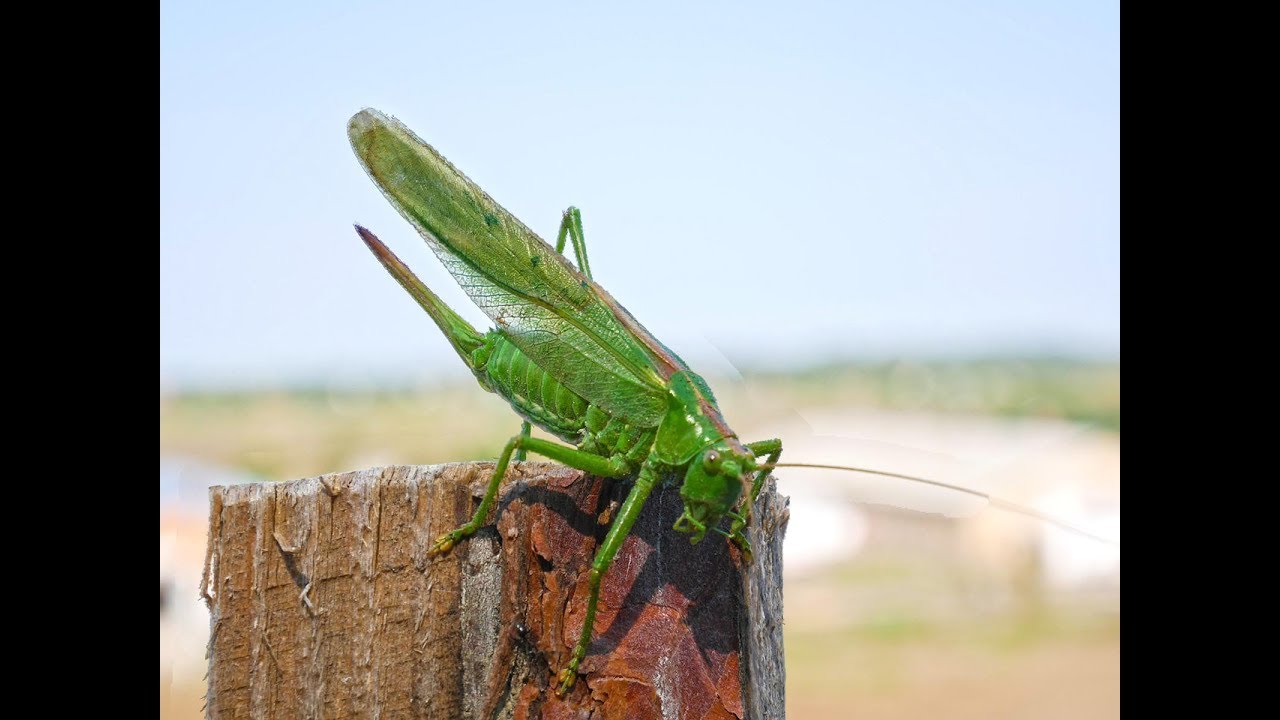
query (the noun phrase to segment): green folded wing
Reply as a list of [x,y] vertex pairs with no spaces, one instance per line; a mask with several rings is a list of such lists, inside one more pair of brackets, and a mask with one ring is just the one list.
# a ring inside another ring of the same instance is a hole
[[551,247],[394,118],[368,108],[355,115],[349,123],[349,136],[356,155],[385,196],[417,229],[469,296],[523,352],[567,387],[608,412],[644,425],[656,425],[665,410],[665,379],[670,373],[628,326],[635,322],[628,315],[625,324],[614,311],[615,302],[602,300],[595,287]]

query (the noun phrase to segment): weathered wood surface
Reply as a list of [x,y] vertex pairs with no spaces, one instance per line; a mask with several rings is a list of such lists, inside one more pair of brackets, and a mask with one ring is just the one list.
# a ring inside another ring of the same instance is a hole
[[477,503],[493,463],[377,468],[289,482],[211,488],[210,544],[203,587],[211,612],[207,715],[216,718],[782,718],[785,712],[782,636],[781,547],[789,511],[770,483],[756,507],[750,537],[756,556],[749,567],[721,536],[712,535],[696,546],[670,528],[682,508],[677,486],[656,488],[604,582],[595,634],[576,686],[563,700],[554,696],[554,675],[570,654],[585,613],[587,571],[615,502],[620,503],[631,484],[595,478],[556,464],[515,463],[491,524],[441,558],[425,556],[435,537],[465,521]]

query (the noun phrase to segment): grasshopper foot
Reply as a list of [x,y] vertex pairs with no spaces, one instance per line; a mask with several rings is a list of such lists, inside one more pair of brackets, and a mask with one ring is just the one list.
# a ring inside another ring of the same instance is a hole
[[749,564],[753,561],[753,553],[749,542],[743,532],[740,531],[733,534],[731,537],[732,542],[738,547],[744,561]]
[[559,685],[556,691],[557,697],[562,697],[572,688],[576,681],[579,661],[575,658],[559,673],[558,677]]
[[448,553],[452,548],[464,535],[460,529],[445,534],[438,537],[433,545],[427,552],[427,557],[432,557]]

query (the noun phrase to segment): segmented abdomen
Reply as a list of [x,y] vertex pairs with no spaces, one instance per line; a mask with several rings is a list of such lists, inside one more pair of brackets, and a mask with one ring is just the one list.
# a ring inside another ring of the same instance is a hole
[[491,331],[485,337],[484,345],[474,353],[485,379],[494,391],[508,400],[514,409],[527,419],[563,439],[576,444],[581,441],[588,407],[588,403],[552,377],[497,331]]

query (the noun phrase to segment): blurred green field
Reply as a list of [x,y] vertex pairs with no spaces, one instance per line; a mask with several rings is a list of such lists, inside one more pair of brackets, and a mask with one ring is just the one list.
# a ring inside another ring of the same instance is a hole
[[[161,396],[160,453],[178,454],[248,471],[269,480],[301,477],[385,463],[425,463],[492,458],[518,426],[518,419],[503,401],[470,382],[451,386],[364,390],[305,388],[263,392],[186,392]],[[1120,421],[1120,373],[1118,363],[1099,363],[1054,359],[1017,359],[962,362],[905,362],[829,365],[791,373],[747,372],[742,381],[708,377],[731,423],[740,426],[757,423],[771,413],[797,407],[843,407],[1062,419],[1118,434]]]
[[1115,432],[1120,430],[1120,372],[1118,363],[1086,362],[1063,358],[1032,358],[1024,359],[982,359],[965,362],[947,361],[894,362],[820,365],[804,371],[754,375],[758,381],[794,398],[797,403],[950,413],[962,412],[1012,417],[1057,418]]
[[1020,553],[1013,565],[987,569],[967,553],[962,523],[904,518],[906,524],[920,523],[921,534],[909,546],[890,541],[870,543],[859,555],[799,578],[788,578],[785,590],[788,717],[801,718],[851,717],[902,720],[909,718],[1118,718],[1120,705],[1120,609],[1118,588],[1061,589],[1044,586],[1033,552]]
[[[1050,582],[1040,522],[985,511],[979,518],[954,518],[867,505],[865,541],[853,555],[796,575],[788,568],[785,630],[788,714],[791,718],[1119,718],[1120,605],[1117,568],[1114,583],[1059,586]],[[1118,503],[1120,395],[1119,364],[1047,359],[1007,359],[964,362],[908,362],[829,365],[791,373],[748,372],[743,379],[709,378],[731,423],[755,432],[797,408],[855,412],[870,426],[878,420],[978,429],[977,437],[999,444],[1005,426],[1017,461],[1008,470],[1016,481],[1063,475],[1095,488],[1113,485]],[[386,464],[414,464],[492,458],[519,425],[505,402],[469,382],[457,385],[359,391],[305,388],[249,393],[190,392],[161,394],[161,454],[238,470],[273,481]],[[166,684],[162,653],[162,717],[198,717],[202,688],[196,680]],[[1068,439],[1045,454],[1019,418],[1066,429],[1048,437]],[[193,562],[199,563],[202,527],[188,531]],[[797,476],[782,492],[800,493],[807,478]],[[792,524],[798,540],[801,507],[793,504]],[[932,435],[921,433],[919,442],[927,451]]]

